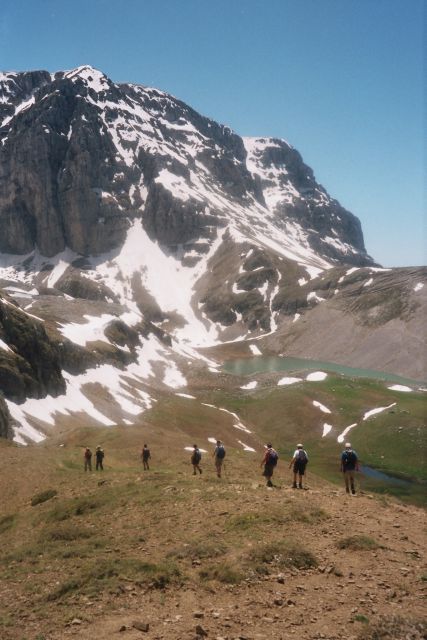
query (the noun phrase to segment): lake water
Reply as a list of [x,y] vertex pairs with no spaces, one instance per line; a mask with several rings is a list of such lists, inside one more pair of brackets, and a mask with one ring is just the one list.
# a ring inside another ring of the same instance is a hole
[[314,371],[320,370],[344,375],[348,377],[358,377],[375,379],[405,385],[417,386],[423,383],[389,373],[373,370],[348,367],[334,363],[291,357],[267,356],[256,356],[248,358],[243,358],[226,361],[223,368],[226,372],[237,375],[250,375],[255,373],[270,372],[279,372],[283,371],[297,374],[301,372]]
[[381,481],[393,485],[407,486],[411,486],[412,483],[409,481],[394,477],[384,473],[374,468],[367,466],[361,465],[360,468],[361,473],[366,476],[375,480]]

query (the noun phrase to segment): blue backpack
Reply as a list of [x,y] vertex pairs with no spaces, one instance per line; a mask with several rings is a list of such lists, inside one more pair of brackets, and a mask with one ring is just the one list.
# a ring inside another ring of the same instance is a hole
[[273,449],[269,451],[268,456],[268,464],[272,466],[276,466],[278,461],[278,456],[277,452]]
[[221,446],[217,447],[216,456],[217,458],[222,459],[225,457],[226,453],[224,446],[220,445]]

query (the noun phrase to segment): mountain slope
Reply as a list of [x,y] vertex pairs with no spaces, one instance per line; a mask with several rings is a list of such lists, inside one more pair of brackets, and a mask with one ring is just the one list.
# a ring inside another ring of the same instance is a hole
[[[199,348],[261,338],[266,352],[303,354],[309,344],[311,354],[346,364],[355,356],[362,364],[367,332],[385,345],[396,332],[408,343],[408,357],[388,356],[385,347],[365,364],[424,379],[424,366],[414,366],[411,355],[422,346],[417,332],[425,303],[425,270],[398,273],[379,269],[365,251],[359,220],[326,193],[296,150],[283,140],[267,138],[242,138],[224,126],[206,118],[169,94],[149,87],[115,83],[94,68],[85,66],[66,72],[1,73],[0,78],[0,316],[0,408],[0,434],[10,434],[13,426],[18,442],[43,438],[67,414],[77,423],[81,414],[102,425],[135,420],[135,416],[154,404],[161,393],[184,389],[193,375],[215,375],[221,363],[220,348],[207,359]],[[364,328],[351,346],[332,340],[328,330],[339,316],[340,333],[361,323]],[[385,293],[397,287],[396,305],[376,304],[376,282]]]

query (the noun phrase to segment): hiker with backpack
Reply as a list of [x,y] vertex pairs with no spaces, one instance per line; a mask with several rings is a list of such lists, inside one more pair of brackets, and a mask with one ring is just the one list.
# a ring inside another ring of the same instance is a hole
[[271,443],[266,444],[266,450],[263,459],[261,463],[261,467],[264,466],[263,476],[267,479],[267,486],[272,488],[273,484],[271,480],[273,473],[278,461],[278,456],[277,452],[273,448]]
[[219,440],[217,440],[216,446],[213,454],[215,466],[218,478],[221,478],[222,467],[226,453],[223,443]]
[[92,471],[92,453],[90,449],[91,448],[86,447],[85,449],[84,456],[84,471],[86,472],[87,470]]
[[193,447],[193,451],[191,457],[191,463],[193,466],[193,475],[196,475],[196,471],[199,471],[200,474],[202,474],[202,469],[200,468],[200,464],[202,456],[201,452],[196,444],[194,444]]
[[[292,488],[298,488],[303,489],[303,477],[305,474],[305,469],[308,462],[308,456],[301,443],[299,443],[294,453],[290,463],[289,468],[293,467],[293,481]],[[297,483],[297,476],[298,478],[298,486]]]
[[351,443],[347,442],[345,445],[345,449],[341,455],[341,470],[344,475],[345,486],[347,494],[350,494],[351,489],[351,495],[356,495],[355,484],[355,472],[360,470],[359,469],[358,457],[356,453],[352,448]]
[[95,456],[96,462],[96,472],[99,468],[102,472],[103,470],[103,461],[105,454],[102,448],[98,445],[96,448]]
[[141,458],[143,465],[143,469],[145,470],[149,470],[149,459],[151,459],[151,455],[150,450],[147,445],[148,444],[144,444],[143,447],[141,454]]

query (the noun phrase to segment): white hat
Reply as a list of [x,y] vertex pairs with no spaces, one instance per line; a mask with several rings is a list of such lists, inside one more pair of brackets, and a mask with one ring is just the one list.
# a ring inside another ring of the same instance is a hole
[[351,443],[347,442],[346,444],[345,442],[345,448],[351,449]]

